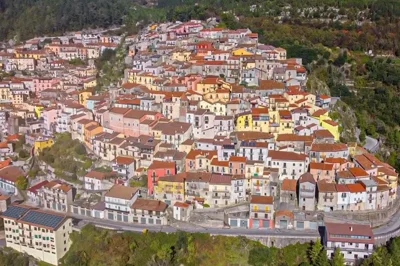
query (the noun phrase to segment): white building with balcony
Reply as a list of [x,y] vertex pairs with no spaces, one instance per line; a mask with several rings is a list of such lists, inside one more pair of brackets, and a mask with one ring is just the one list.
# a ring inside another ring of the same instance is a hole
[[134,172],[136,169],[136,162],[134,158],[129,156],[120,156],[116,157],[112,165],[112,170],[118,174],[118,176],[125,178],[123,179],[129,179],[133,177],[134,176]]
[[105,193],[105,203],[106,213],[105,218],[111,220],[129,222],[130,207],[133,203],[140,195],[140,191],[136,188],[132,187],[128,187],[121,185],[115,185]]

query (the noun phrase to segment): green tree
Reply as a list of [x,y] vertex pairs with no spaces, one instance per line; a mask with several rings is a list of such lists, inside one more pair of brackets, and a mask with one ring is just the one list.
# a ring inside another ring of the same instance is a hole
[[260,247],[256,247],[251,250],[250,250],[248,262],[250,265],[257,266],[261,266],[266,265],[269,258],[270,257],[269,250],[267,247],[261,246]]
[[320,241],[318,240],[316,240],[311,246],[311,247],[309,251],[309,258],[312,265],[317,265],[317,263],[319,255],[323,249],[323,247]]
[[26,189],[28,186],[28,181],[25,177],[21,175],[22,176],[18,176],[16,180],[16,185],[18,189],[22,190],[26,190]]
[[336,248],[333,255],[331,262],[331,266],[344,266],[345,264],[344,258],[342,253],[340,252],[340,248]]

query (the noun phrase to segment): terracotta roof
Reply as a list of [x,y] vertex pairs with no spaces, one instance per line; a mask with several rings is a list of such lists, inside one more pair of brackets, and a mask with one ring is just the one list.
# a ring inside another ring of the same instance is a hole
[[229,159],[230,162],[244,162],[245,164],[246,160],[246,157],[240,156],[231,156]]
[[132,157],[126,156],[119,156],[115,158],[116,163],[119,164],[123,164],[128,165],[134,162],[136,160]]
[[339,158],[331,157],[330,158],[326,158],[324,161],[325,163],[338,164],[343,164],[349,162],[345,159],[343,158]]
[[282,181],[281,190],[290,191],[296,191],[297,185],[297,180],[291,179],[285,179]]
[[279,151],[270,150],[268,153],[268,157],[270,157],[274,160],[278,160],[295,161],[305,161],[307,157],[305,154],[301,154],[293,152]]
[[10,181],[14,183],[16,182],[18,176],[24,176],[26,175],[24,171],[20,168],[16,166],[7,166],[1,169],[0,170],[0,178]]
[[227,184],[225,185],[229,185],[231,184],[232,176],[230,175],[223,175],[217,174],[213,174],[211,175],[210,184],[222,185]]
[[31,187],[27,189],[29,192],[36,193],[38,189],[39,189],[49,183],[49,181],[45,180],[43,181],[38,183]]
[[[343,223],[343,222],[339,223],[335,223],[325,222],[326,233],[328,237],[328,241],[341,242],[348,242],[365,243],[374,244],[374,235],[372,229],[370,225],[358,224]],[[363,236],[369,238],[367,239],[359,238],[353,236]]]
[[327,110],[324,109],[320,109],[316,111],[311,115],[314,117],[321,117],[319,116],[323,115],[327,113]]
[[131,205],[131,209],[143,210],[152,211],[158,211],[163,212],[167,209],[168,205],[162,201],[149,199],[147,199],[139,198],[135,200],[135,202]]
[[293,134],[279,134],[277,137],[276,141],[303,141],[301,142],[308,141],[312,141],[313,139],[313,137],[311,136],[305,136]]
[[318,191],[321,192],[337,192],[336,188],[336,184],[334,183],[330,183],[325,181],[325,180],[321,180],[317,182]]
[[339,192],[349,192],[349,191],[348,187],[344,184],[336,184],[335,187],[336,187],[336,191]]
[[316,182],[312,174],[308,172],[303,174],[302,174],[299,179],[299,181],[300,183],[309,182],[313,184],[317,183]]
[[106,175],[105,173],[93,170],[89,172],[85,175],[85,177],[92,178],[96,179],[101,180],[105,179]]
[[315,130],[313,133],[314,137],[318,139],[330,138],[334,138],[333,134],[328,130],[322,129],[320,130]]
[[253,204],[273,204],[273,197],[271,196],[262,196],[252,195],[251,198],[250,203]]
[[133,187],[129,187],[121,185],[114,185],[113,187],[108,190],[105,194],[106,197],[110,197],[128,200],[132,199],[133,196],[137,193],[138,189]]
[[188,208],[190,205],[190,204],[182,202],[175,202],[174,207],[184,208]]
[[8,158],[5,160],[0,162],[0,169],[1,169],[12,164],[12,160],[9,158]]
[[279,210],[275,212],[275,217],[287,216],[288,217],[291,219],[294,219],[294,215],[292,211],[286,210]]
[[333,121],[334,120],[324,120],[322,121],[332,126],[338,126],[338,123]]
[[201,155],[207,157],[205,158],[209,159],[209,160],[215,156],[217,156],[217,151],[213,150],[201,150],[193,149],[187,154],[186,159],[190,160],[194,160],[197,156]]
[[315,169],[320,170],[329,171],[333,170],[333,164],[320,163],[312,162],[310,164],[310,169]]
[[348,168],[348,171],[355,177],[362,177],[369,176],[367,172],[361,168],[357,167],[353,167],[355,168]]
[[160,161],[154,160],[150,165],[148,168],[148,170],[164,168],[166,169],[175,168],[175,162],[170,162]]
[[334,152],[343,151],[347,151],[348,149],[347,145],[343,143],[324,143],[320,144],[314,143],[311,147],[311,151],[322,152]]

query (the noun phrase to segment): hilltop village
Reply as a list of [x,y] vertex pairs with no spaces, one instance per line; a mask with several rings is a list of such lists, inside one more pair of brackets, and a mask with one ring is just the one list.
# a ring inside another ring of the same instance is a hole
[[[5,221],[7,246],[40,258],[37,250],[48,249],[47,262],[55,264],[66,252],[70,244],[64,233],[72,231],[71,217],[93,219],[118,223],[150,225],[196,224],[202,211],[228,208],[245,208],[236,214],[227,213],[221,226],[230,228],[257,229],[317,230],[324,222],[320,215],[326,213],[351,213],[384,210],[394,205],[397,195],[398,175],[393,167],[380,160],[356,142],[341,143],[342,124],[332,114],[332,108],[339,99],[323,94],[312,94],[306,90],[307,72],[300,58],[290,58],[285,49],[258,42],[258,34],[247,29],[229,30],[212,26],[201,21],[152,24],[136,36],[119,36],[101,32],[76,32],[57,37],[31,39],[22,44],[3,48],[0,54],[0,64],[5,74],[0,82],[0,123],[2,139],[0,146],[0,187],[3,192],[1,200],[8,204],[24,194],[24,205],[11,204],[2,215]],[[82,145],[85,158],[75,157],[72,161],[90,163],[83,171],[59,169],[50,154],[67,139]],[[55,234],[56,242],[42,245],[17,239],[19,222],[22,227],[29,225]],[[104,86],[98,83],[109,75],[95,66],[107,54],[116,54],[124,68],[119,79]],[[28,151],[29,157],[42,173],[26,177],[32,166],[22,160],[21,146]],[[351,236],[352,229],[329,223],[329,230]],[[373,231],[364,228],[371,242],[359,255],[372,254]],[[350,261],[357,258],[346,253],[346,259]],[[24,181],[28,183],[24,189],[20,186]]]

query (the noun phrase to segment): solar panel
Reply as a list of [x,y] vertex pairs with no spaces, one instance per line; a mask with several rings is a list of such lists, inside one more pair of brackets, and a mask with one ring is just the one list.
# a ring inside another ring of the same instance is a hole
[[23,221],[31,223],[48,227],[52,228],[56,228],[64,218],[64,216],[40,212],[32,210],[31,210],[20,220]]
[[16,206],[9,206],[6,211],[2,213],[2,217],[3,216],[16,219],[20,218],[24,214],[30,209],[26,207]]

